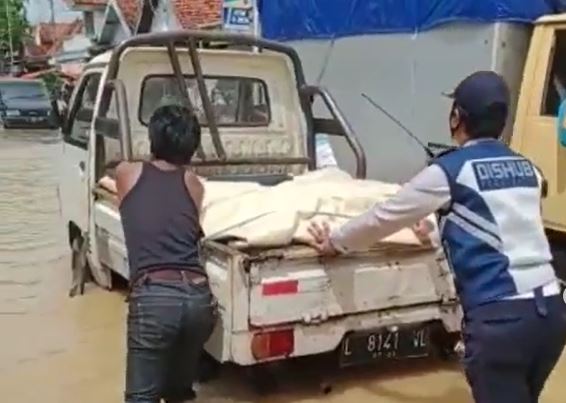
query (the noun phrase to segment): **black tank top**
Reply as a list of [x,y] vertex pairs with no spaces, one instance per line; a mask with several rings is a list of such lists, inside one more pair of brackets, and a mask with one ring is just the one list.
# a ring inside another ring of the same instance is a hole
[[184,177],[185,173],[184,169],[168,171],[161,170],[150,163],[144,163],[141,174],[137,182],[122,201],[120,208],[121,217],[128,255],[131,279],[137,278],[141,271],[162,268],[177,268],[181,270],[190,270],[205,274],[200,258],[199,249],[199,243],[203,234],[200,224],[198,210],[186,187]]

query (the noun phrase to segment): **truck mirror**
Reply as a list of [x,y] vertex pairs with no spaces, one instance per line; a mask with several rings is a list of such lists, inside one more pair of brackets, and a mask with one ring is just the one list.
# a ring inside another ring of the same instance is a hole
[[566,147],[566,100],[561,102],[558,113],[557,122],[557,128],[558,138],[560,143],[562,147]]

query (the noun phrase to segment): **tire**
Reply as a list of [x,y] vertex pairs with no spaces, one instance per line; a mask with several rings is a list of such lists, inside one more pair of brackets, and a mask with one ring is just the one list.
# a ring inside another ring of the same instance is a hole
[[432,345],[432,355],[444,361],[452,361],[459,358],[458,348],[459,344],[462,340],[462,336],[460,332],[452,333],[448,333],[440,324],[432,328],[430,340]]
[[259,364],[246,368],[246,374],[248,381],[255,393],[261,396],[265,396],[273,394],[279,389],[279,385],[277,378],[268,364],[263,365]]
[[203,349],[200,359],[200,364],[198,370],[197,378],[200,383],[206,383],[213,380],[218,378],[220,374],[221,367],[221,363],[217,361],[209,354]]
[[72,275],[71,286],[69,293],[70,298],[71,297],[84,294],[85,283],[90,280],[90,271],[88,265],[86,253],[87,251],[84,239],[79,235],[75,236],[71,242],[71,271]]

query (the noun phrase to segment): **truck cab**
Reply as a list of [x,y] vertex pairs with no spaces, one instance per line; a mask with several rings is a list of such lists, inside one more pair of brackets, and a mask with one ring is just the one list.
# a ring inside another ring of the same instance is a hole
[[[409,241],[380,244],[363,252],[326,261],[297,237],[306,219],[325,207],[327,216],[353,216],[385,196],[398,189],[398,185],[365,180],[365,154],[347,121],[327,90],[307,84],[298,54],[288,46],[247,36],[214,32],[184,31],[138,35],[125,41],[111,52],[91,60],[75,89],[63,128],[65,149],[61,172],[62,209],[73,254],[73,273],[84,273],[87,268],[101,287],[112,287],[112,273],[129,278],[127,255],[113,182],[115,166],[122,160],[150,159],[147,122],[154,109],[169,102],[190,107],[197,115],[203,128],[202,145],[190,167],[206,180],[202,224],[207,235],[201,248],[205,266],[221,315],[206,349],[217,361],[249,366],[284,359],[337,351],[344,366],[386,358],[407,358],[427,355],[439,346],[450,351],[460,332],[461,314],[451,274],[441,248]],[[325,182],[332,170],[317,170],[316,136],[320,134],[338,136],[349,145],[357,165],[352,175],[342,171]],[[318,101],[323,117],[313,112]],[[84,284],[84,277],[78,276],[78,286]]]
[[558,120],[559,112],[566,98],[566,14],[541,17],[534,26],[523,75],[513,133],[510,144],[513,149],[530,159],[541,169],[547,182],[547,194],[543,201],[543,218],[552,245],[559,274],[562,279],[566,280],[566,273],[563,265],[566,252],[566,141],[560,141],[560,129],[565,123]]

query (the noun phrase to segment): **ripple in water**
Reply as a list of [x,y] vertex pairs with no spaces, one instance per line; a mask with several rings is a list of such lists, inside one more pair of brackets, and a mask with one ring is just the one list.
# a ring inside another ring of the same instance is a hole
[[11,296],[13,300],[33,298],[33,290],[42,281],[42,268],[63,256],[67,249],[64,236],[64,227],[61,219],[57,194],[59,165],[62,149],[58,134],[51,131],[0,131],[0,294],[22,294]]

